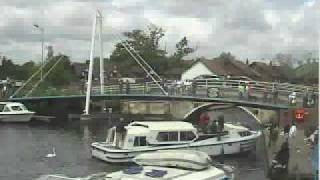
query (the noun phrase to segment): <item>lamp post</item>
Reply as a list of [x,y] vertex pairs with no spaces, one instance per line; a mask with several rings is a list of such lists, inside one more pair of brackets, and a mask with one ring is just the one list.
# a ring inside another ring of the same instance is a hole
[[41,72],[40,70],[41,76],[41,81],[43,78],[43,61],[44,55],[43,57],[44,49],[44,28],[40,26],[37,24],[33,24],[33,26],[40,30],[41,34],[42,47],[41,56]]

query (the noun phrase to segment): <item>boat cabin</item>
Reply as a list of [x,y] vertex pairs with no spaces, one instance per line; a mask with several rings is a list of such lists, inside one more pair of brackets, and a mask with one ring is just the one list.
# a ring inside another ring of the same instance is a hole
[[108,133],[107,142],[109,144],[111,144],[117,148],[124,149],[133,149],[150,146],[164,145],[183,144],[188,143],[197,139],[198,137],[197,133],[197,129],[190,123],[177,121],[162,121],[160,122],[133,122],[124,128],[125,130],[121,132],[118,132],[116,127],[111,128]]
[[24,105],[20,103],[10,102],[0,102],[0,113],[11,113],[16,112],[27,111],[27,109]]

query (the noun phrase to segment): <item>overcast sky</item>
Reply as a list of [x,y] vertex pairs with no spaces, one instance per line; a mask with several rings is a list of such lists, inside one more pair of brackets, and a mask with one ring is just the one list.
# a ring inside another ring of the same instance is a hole
[[115,44],[118,40],[117,36],[123,32],[135,29],[145,29],[151,22],[166,29],[166,35],[161,43],[162,47],[166,46],[169,52],[173,52],[175,45],[183,36],[187,36],[192,46],[199,49],[189,58],[203,56],[210,58],[218,56],[223,51],[231,52],[240,59],[256,59],[269,58],[280,52],[296,52],[301,53],[319,50],[320,10],[320,0],[157,0],[120,0],[116,1],[102,0],[0,0],[0,55],[5,55],[19,63],[31,60],[39,61],[41,57],[41,38],[39,30],[31,25],[36,23],[45,28],[45,45],[53,45],[55,53],[60,52],[71,56],[72,60],[82,62],[89,57],[92,22],[96,8],[100,10],[104,17],[104,46],[105,56],[109,56]]

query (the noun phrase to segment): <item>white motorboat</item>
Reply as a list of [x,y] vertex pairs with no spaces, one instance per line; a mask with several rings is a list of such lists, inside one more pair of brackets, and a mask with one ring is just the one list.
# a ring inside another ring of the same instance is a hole
[[23,104],[15,102],[0,102],[0,121],[3,122],[26,122],[30,121],[34,113],[34,112],[27,110],[27,109]]
[[131,180],[140,179],[161,179],[184,180],[195,180],[193,179],[202,180],[217,180],[226,179],[224,180],[234,179],[233,171],[232,168],[225,166],[222,169],[212,166],[212,162],[210,157],[206,153],[197,151],[183,150],[167,150],[163,151],[159,151],[137,155],[133,160],[138,166],[129,167],[128,169],[121,171],[116,172],[106,175],[105,180],[112,179],[133,179]]
[[105,142],[95,142],[91,144],[92,149],[91,151],[93,157],[109,162],[130,162],[136,156],[142,153],[150,152],[160,150],[195,150],[204,152],[211,156],[214,156],[224,154],[233,154],[250,151],[256,147],[256,140],[261,134],[261,132],[251,131],[247,128],[242,126],[226,123],[224,125],[224,132],[213,134],[200,134],[197,130],[191,123],[178,121],[164,121],[158,122],[133,122],[123,128],[121,132],[117,131],[116,127],[109,129],[107,139]]
[[128,167],[127,169],[111,173],[101,173],[92,175],[82,178],[72,178],[61,175],[48,175],[40,180],[107,180],[119,180],[123,179],[140,180],[151,180],[155,179],[168,180],[166,179],[175,180],[223,180],[230,180],[234,178],[233,168],[223,165],[219,168],[212,166],[212,162],[210,157],[206,153],[197,151],[183,150],[166,150],[162,151],[159,151],[137,155],[133,160],[136,164],[136,165]]

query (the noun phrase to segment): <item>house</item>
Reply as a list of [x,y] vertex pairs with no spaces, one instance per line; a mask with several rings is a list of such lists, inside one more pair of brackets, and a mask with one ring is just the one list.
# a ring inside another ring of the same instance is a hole
[[245,76],[249,77],[254,80],[259,79],[261,75],[257,72],[244,63],[243,62],[231,59],[222,59],[216,58],[212,60],[199,60],[192,64],[191,67],[184,71],[181,76],[181,80],[189,80],[193,79],[198,76],[203,75],[211,75],[226,76],[230,75],[231,76]]

